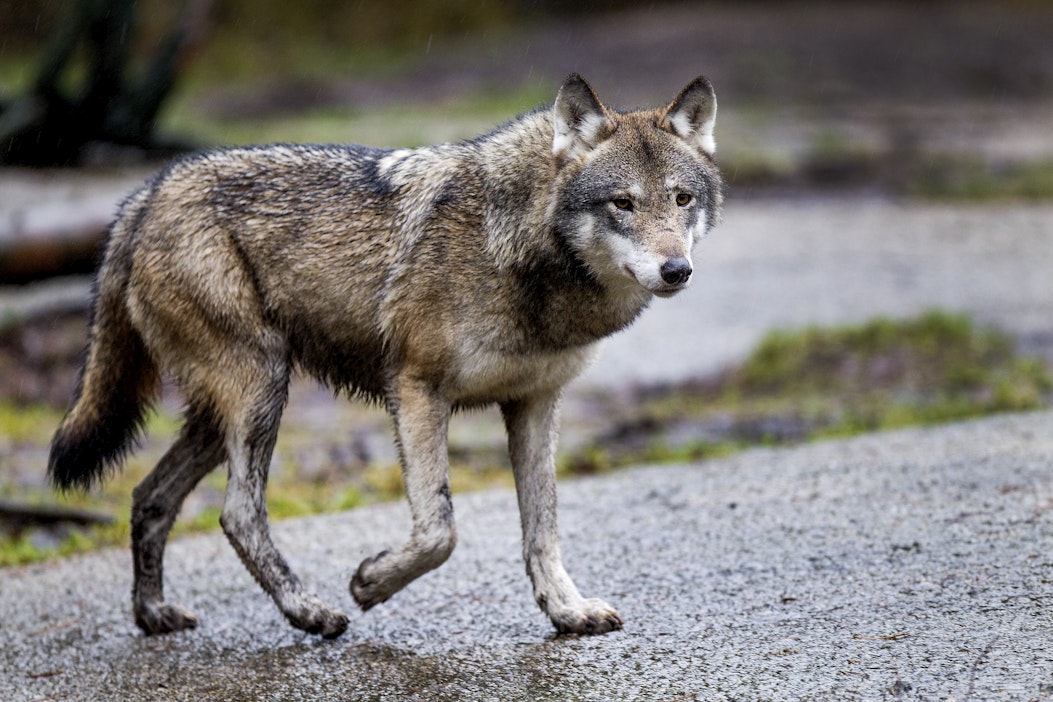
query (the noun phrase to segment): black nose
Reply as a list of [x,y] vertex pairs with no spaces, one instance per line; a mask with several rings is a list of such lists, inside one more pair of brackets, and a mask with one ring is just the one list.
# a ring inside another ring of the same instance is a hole
[[686,282],[690,277],[692,273],[692,268],[690,263],[685,257],[677,257],[667,261],[660,267],[660,274],[663,281],[670,285],[680,285]]

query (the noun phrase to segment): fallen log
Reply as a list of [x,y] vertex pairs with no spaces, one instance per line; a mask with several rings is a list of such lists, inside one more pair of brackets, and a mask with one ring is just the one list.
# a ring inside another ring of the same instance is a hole
[[114,519],[108,515],[81,509],[68,508],[51,505],[23,505],[0,500],[0,522],[9,533],[17,534],[28,528],[38,526],[50,526],[60,524],[69,524],[80,526],[108,525],[114,523]]
[[21,284],[58,276],[89,273],[95,269],[101,244],[108,226],[116,211],[116,203],[106,198],[91,198],[83,201],[16,211],[0,222],[0,284]]
[[12,334],[22,333],[30,326],[53,326],[58,319],[68,317],[79,317],[85,322],[90,305],[91,295],[91,281],[83,276],[52,279],[15,288],[0,289],[0,349],[11,342]]

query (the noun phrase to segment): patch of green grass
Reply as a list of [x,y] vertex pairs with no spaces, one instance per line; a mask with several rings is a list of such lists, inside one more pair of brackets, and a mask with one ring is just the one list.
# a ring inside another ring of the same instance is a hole
[[905,194],[923,199],[968,202],[1016,201],[1041,201],[1053,199],[1053,160],[1041,160],[1019,164],[1001,165],[990,165],[977,158],[958,156],[935,157],[928,162],[915,167],[911,176],[906,179],[901,188]]
[[[175,437],[180,423],[178,416],[166,411],[153,412],[147,420],[145,444],[130,456],[125,467],[88,493],[54,494],[43,480],[45,448],[63,412],[45,407],[17,407],[0,403],[0,468],[16,442],[30,448],[28,456],[21,456],[19,468],[33,473],[20,479],[7,474],[0,482],[0,497],[18,504],[58,505],[83,510],[113,519],[111,524],[83,528],[67,526],[32,528],[16,535],[0,529],[0,566],[20,565],[107,547],[128,547],[130,536],[129,520],[132,490],[154,466]],[[359,467],[335,466],[309,474],[297,460],[297,447],[319,443],[317,433],[304,431],[294,425],[280,433],[275,455],[278,468],[272,471],[267,497],[268,513],[273,520],[345,510],[367,504],[400,499],[404,495],[400,466],[378,462]],[[226,477],[221,467],[207,476],[188,500],[173,529],[174,536],[218,530]],[[490,455],[478,456],[463,450],[454,450],[458,455],[450,470],[451,488],[457,493],[512,484],[508,466],[493,462]]]
[[71,529],[55,543],[37,543],[29,531],[16,535],[0,535],[0,567],[20,565],[96,550],[107,547],[127,545],[129,536],[129,527],[127,521],[106,525],[96,526],[86,529]]
[[0,99],[11,99],[27,86],[32,79],[37,68],[36,62],[31,57],[24,55],[13,56],[4,54],[0,59]]
[[[438,3],[416,0],[403,0],[395,11],[390,3],[377,0],[358,0],[353,3],[335,3],[324,0],[303,0],[297,3],[261,3],[250,0],[226,0],[221,11],[215,14],[213,31],[189,71],[210,81],[304,78],[345,75],[350,76],[402,68],[412,59],[425,60],[431,47],[468,36],[501,37],[523,9],[511,3],[491,0],[454,0]],[[150,2],[142,13],[144,21],[158,10],[148,13]]]
[[278,114],[269,116],[217,117],[202,109],[192,100],[176,101],[166,113],[162,126],[163,132],[181,135],[207,146],[271,143],[352,143],[383,147],[411,147],[463,140],[486,132],[500,124],[553,98],[538,85],[527,86],[497,94],[487,94],[428,104],[397,104],[363,110],[329,107],[288,114]]
[[767,335],[742,365],[714,378],[674,386],[642,390],[613,429],[592,444],[563,459],[567,472],[589,473],[629,464],[693,460],[746,447],[851,435],[872,430],[934,424],[1003,412],[1029,410],[1048,406],[1053,392],[1053,376],[1041,360],[1019,356],[1006,336],[994,330],[977,328],[966,316],[931,312],[910,320],[878,319],[862,325],[773,332]]
[[0,401],[0,446],[6,443],[27,443],[46,444],[50,439],[62,415],[62,411],[44,405],[26,406],[18,405],[9,401]]
[[601,474],[632,465],[685,463],[724,457],[748,447],[748,443],[736,440],[722,441],[690,440],[685,442],[669,443],[656,434],[640,445],[627,448],[604,440],[562,456],[558,461],[558,474],[563,477]]
[[933,311],[908,321],[879,319],[864,325],[829,329],[813,328],[798,332],[772,332],[737,371],[729,375],[722,389],[725,395],[750,399],[780,398],[784,401],[807,400],[825,414],[832,424],[846,423],[871,428],[938,422],[962,417],[1037,408],[1053,386],[1048,370],[1037,360],[1017,356],[1008,337],[996,331],[976,328],[967,317]]
[[[64,529],[61,536],[40,539],[29,531],[14,535],[0,531],[0,567],[25,564],[110,547],[128,547],[130,543],[129,519],[132,489],[145,475],[151,465],[136,457],[129,466],[96,491],[88,494],[72,493],[59,499],[64,506],[81,508],[113,517],[114,523],[90,528]],[[400,499],[404,494],[400,467],[392,465],[369,466],[360,478],[329,481],[299,479],[291,476],[270,481],[267,498],[268,515],[274,520],[341,511],[369,504]],[[215,531],[219,529],[224,477],[218,470],[207,477],[199,490],[211,490],[216,499],[189,514],[182,514],[173,527],[173,536]],[[453,464],[451,468],[451,488],[458,493],[494,487],[512,487],[511,473],[506,467]],[[20,500],[54,505],[55,497],[43,491],[36,491],[32,494],[22,493]]]

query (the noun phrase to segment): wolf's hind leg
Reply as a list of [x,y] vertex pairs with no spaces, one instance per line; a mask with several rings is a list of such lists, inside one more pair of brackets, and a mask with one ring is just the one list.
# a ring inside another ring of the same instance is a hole
[[[287,396],[289,370],[285,362],[272,359],[257,366],[255,375],[244,377],[242,416],[228,423],[226,441],[229,471],[227,489],[221,519],[224,531],[243,563],[293,626],[327,638],[335,638],[346,630],[349,621],[344,614],[327,606],[306,591],[272,541],[269,530],[265,495],[267,476],[281,415]],[[251,362],[242,357],[241,371]],[[254,392],[250,390],[254,379],[256,384]]]
[[400,550],[383,552],[362,562],[350,584],[351,594],[364,611],[385,601],[413,580],[445,562],[456,544],[456,538],[448,475],[447,428],[451,409],[449,402],[424,383],[410,379],[399,379],[397,408],[394,412],[406,493],[413,517],[413,529],[410,540]]
[[537,603],[560,633],[602,634],[622,627],[622,621],[617,612],[601,599],[584,599],[564,568],[558,542],[556,477],[554,456],[557,431],[559,398],[558,394],[502,404],[502,410],[509,436],[509,447],[518,498],[523,536],[523,554]]
[[198,619],[183,607],[163,601],[163,558],[167,537],[185,498],[201,479],[224,460],[222,437],[209,415],[191,410],[179,437],[154,469],[134,490],[131,524],[134,575],[133,604],[136,624],[147,634],[165,633],[195,627]]

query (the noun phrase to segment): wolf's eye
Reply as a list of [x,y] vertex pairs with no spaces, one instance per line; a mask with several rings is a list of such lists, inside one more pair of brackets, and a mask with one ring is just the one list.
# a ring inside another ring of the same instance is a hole
[[677,205],[683,207],[690,203],[692,199],[691,195],[687,193],[681,193],[676,196],[675,200]]
[[614,198],[611,202],[617,209],[627,211],[631,211],[633,207],[631,200],[627,198]]

